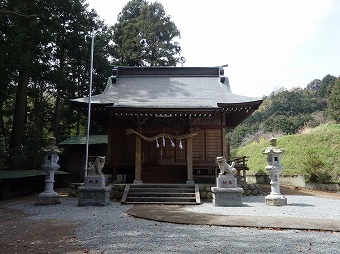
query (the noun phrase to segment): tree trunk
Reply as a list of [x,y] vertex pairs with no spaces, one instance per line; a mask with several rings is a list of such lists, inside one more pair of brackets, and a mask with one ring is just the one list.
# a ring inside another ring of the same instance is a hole
[[3,145],[0,149],[2,149],[2,151],[0,154],[0,171],[1,169],[5,169],[8,167],[8,163],[7,162],[8,158],[6,155],[6,151],[8,151],[9,141],[9,132],[5,126],[4,115],[2,108],[3,106],[0,101],[0,139],[4,140],[3,141]]
[[28,68],[23,67],[19,72],[19,78],[18,87],[16,95],[15,111],[14,111],[12,131],[11,134],[10,147],[9,151],[10,155],[10,169],[15,170],[19,168],[20,164],[19,157],[20,159],[22,153],[21,149],[24,130],[25,117],[26,113],[27,98],[27,94],[29,79],[29,72]]
[[59,128],[60,116],[61,104],[62,88],[64,80],[64,67],[65,55],[64,57],[65,50],[64,39],[64,35],[63,33],[60,37],[60,48],[59,59],[60,63],[58,73],[59,71],[59,77],[57,80],[56,88],[57,90],[57,95],[55,105],[53,128],[54,137],[55,137],[58,144],[59,140]]
[[54,119],[53,126],[53,130],[54,136],[56,139],[58,143],[59,141],[59,126],[60,116],[61,98],[60,91],[61,90],[57,89],[57,95],[55,105]]

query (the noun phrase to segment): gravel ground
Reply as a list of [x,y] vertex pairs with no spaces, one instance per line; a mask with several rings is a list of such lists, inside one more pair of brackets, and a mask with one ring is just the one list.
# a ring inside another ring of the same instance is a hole
[[340,199],[328,199],[311,196],[284,195],[287,199],[287,206],[271,206],[265,205],[265,196],[246,196],[242,198],[243,206],[241,207],[217,207],[210,203],[205,203],[199,206],[189,206],[185,209],[192,212],[225,215],[236,215],[269,216],[304,218],[319,219],[340,219]]
[[[77,198],[64,197],[61,204],[53,206],[35,206],[34,202],[18,201],[8,204],[9,208],[21,210],[28,215],[25,220],[31,223],[38,221],[46,221],[61,225],[77,225],[75,233],[79,250],[60,251],[59,253],[248,253],[339,253],[340,245],[340,233],[333,232],[290,230],[222,227],[205,225],[201,226],[169,224],[133,218],[124,213],[132,206],[123,206],[118,203],[113,203],[104,207],[77,207]],[[339,216],[340,201],[315,197],[297,196],[287,196],[289,205],[283,208],[286,209],[284,216],[315,216],[319,218],[323,216]],[[259,203],[263,197],[249,197],[249,201],[244,200],[246,206],[241,208],[231,208],[235,213],[247,215],[248,211],[260,215],[269,214],[273,216],[280,216],[283,212],[277,207],[268,207]],[[196,212],[210,212],[217,213],[217,208],[208,203],[200,206],[186,208]]]

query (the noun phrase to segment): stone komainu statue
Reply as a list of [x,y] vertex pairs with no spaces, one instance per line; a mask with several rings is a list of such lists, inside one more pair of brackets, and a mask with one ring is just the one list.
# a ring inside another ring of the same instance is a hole
[[218,156],[220,157],[216,157],[216,162],[218,165],[220,170],[220,174],[224,175],[227,174],[235,174],[236,172],[236,170],[234,166],[235,164],[234,160],[231,165],[228,164],[225,157],[223,156]]
[[94,163],[89,162],[87,171],[88,173],[88,175],[103,175],[102,170],[105,164],[105,156],[98,156],[95,161]]

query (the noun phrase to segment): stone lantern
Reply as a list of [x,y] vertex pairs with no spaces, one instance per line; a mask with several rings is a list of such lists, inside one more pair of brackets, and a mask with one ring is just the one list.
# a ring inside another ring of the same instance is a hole
[[54,177],[55,171],[59,169],[60,167],[57,163],[59,159],[59,154],[63,153],[63,149],[56,146],[56,138],[52,137],[50,137],[48,141],[48,145],[44,148],[41,148],[45,155],[44,158],[44,164],[42,165],[42,169],[44,169],[46,173],[45,188],[44,192],[40,193],[38,198],[38,202],[35,203],[38,205],[43,205],[56,204],[60,203],[58,193],[54,191],[54,181],[55,183]]
[[282,165],[281,166],[281,161],[280,156],[284,153],[283,149],[276,146],[276,139],[271,137],[270,142],[270,146],[263,150],[263,154],[267,154],[267,159],[268,165],[264,168],[268,171],[270,179],[271,179],[270,183],[271,187],[271,193],[265,197],[265,202],[267,205],[276,206],[282,206],[287,205],[287,200],[280,192],[280,174],[283,169],[284,169]]

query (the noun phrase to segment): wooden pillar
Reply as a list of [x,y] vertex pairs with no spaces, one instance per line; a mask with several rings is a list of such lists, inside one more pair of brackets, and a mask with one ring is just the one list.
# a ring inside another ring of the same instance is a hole
[[226,127],[225,129],[226,121],[226,117],[225,113],[222,113],[221,120],[221,126],[223,126],[221,135],[222,139],[221,141],[222,145],[222,155],[226,157],[229,157],[230,155],[229,151],[229,147],[226,146],[229,146],[229,142],[227,142]]
[[[137,135],[136,134],[135,155],[135,175],[134,184],[141,184],[142,182],[141,176],[142,174],[142,138]],[[137,118],[138,125],[137,128],[138,132],[141,133],[141,125],[142,127],[141,119],[139,118]]]
[[221,133],[222,141],[221,139],[222,147],[222,152],[223,156],[228,157],[229,157],[228,151],[229,149],[227,147],[228,144],[226,138],[227,140],[226,129],[227,128],[222,128]]
[[186,140],[187,145],[186,143],[187,149],[186,148],[187,166],[187,179],[186,183],[189,184],[194,184],[193,173],[193,154],[192,150],[193,144],[193,138],[191,137]]
[[110,113],[108,119],[108,138],[107,149],[106,158],[106,162],[109,166],[110,170],[111,168],[112,180],[114,182],[118,181],[117,180],[116,168],[113,161],[114,160],[113,156],[114,156],[112,149],[113,145],[113,141],[115,137],[113,135],[113,129],[112,131],[113,125],[113,117],[112,113]]
[[136,135],[135,155],[135,176],[134,183],[142,183],[141,175],[142,173],[142,141],[140,137]]

